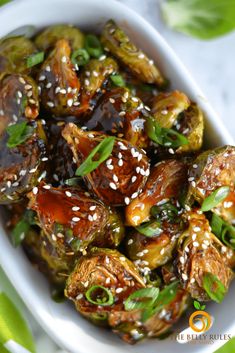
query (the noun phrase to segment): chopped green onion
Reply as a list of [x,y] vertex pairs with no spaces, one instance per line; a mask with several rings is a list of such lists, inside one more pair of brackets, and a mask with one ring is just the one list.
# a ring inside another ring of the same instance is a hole
[[111,75],[110,78],[114,85],[120,87],[125,87],[125,81],[121,75],[115,74],[113,75]]
[[44,61],[44,52],[39,52],[37,53],[32,55],[27,58],[27,68],[30,68]]
[[149,285],[153,286],[154,287],[158,287],[160,286],[162,281],[161,280],[160,276],[155,272],[151,271],[150,273],[145,276],[146,280],[146,284]]
[[9,136],[7,143],[7,147],[12,148],[17,146],[21,144],[26,141],[28,137],[32,134],[34,129],[30,126],[26,124],[28,123],[24,121],[23,122],[14,124],[7,127],[6,130]]
[[86,49],[78,49],[74,51],[71,56],[71,60],[74,65],[83,66],[89,62],[90,56]]
[[16,225],[13,230],[11,236],[12,242],[15,247],[19,246],[24,239],[30,228],[30,224],[26,221],[27,220],[21,219]]
[[[80,166],[76,171],[75,175],[82,177],[90,173],[94,170],[111,155],[114,146],[115,138],[116,137],[106,137],[94,148],[86,159]],[[93,160],[93,158],[98,154],[99,158],[98,160]]]
[[220,239],[221,239],[224,244],[233,249],[235,249],[235,227],[231,225],[227,222],[225,221],[217,215],[213,213],[212,216],[210,224],[212,229],[212,233],[213,233]]
[[160,227],[160,223],[155,221],[152,221],[144,223],[139,226],[135,228],[138,232],[148,237],[152,237],[160,235],[162,233],[162,229]]
[[155,302],[144,310],[142,314],[142,318],[143,322],[144,322],[161,310],[165,306],[172,302],[175,299],[179,285],[179,281],[176,281],[166,286],[165,287],[165,288],[161,290]]
[[204,200],[201,207],[201,211],[205,212],[210,210],[215,207],[227,197],[230,191],[230,190],[229,186],[222,186],[213,192],[205,199]]
[[75,186],[79,185],[79,184],[81,180],[79,177],[73,177],[75,178],[66,179],[64,183],[69,186]]
[[221,281],[219,280],[217,276],[216,276],[211,273],[206,273],[203,277],[203,287],[210,298],[218,303],[221,303],[227,291],[225,287]]
[[146,308],[146,306],[152,305],[156,300],[159,294],[159,288],[152,287],[150,288],[143,288],[132,293],[124,302],[124,304],[125,310],[129,311],[137,309],[142,309]]
[[146,131],[149,138],[158,144],[166,147],[177,148],[181,146],[186,145],[189,143],[188,139],[183,135],[179,133],[172,129],[164,128],[161,127],[152,117],[148,117],[146,121]]
[[[105,306],[109,306],[113,304],[114,302],[114,298],[110,290],[100,285],[95,285],[88,289],[85,294],[87,300],[91,303],[97,305]],[[95,298],[95,299],[92,298],[96,297]]]
[[150,211],[152,216],[159,220],[167,218],[170,222],[175,221],[175,220],[178,215],[178,209],[173,205],[169,202],[167,202],[161,205],[152,206],[151,210]]
[[89,54],[89,55],[93,57],[98,58],[103,54],[103,49],[101,44],[100,41],[97,36],[90,34],[86,36],[85,41],[85,48]]

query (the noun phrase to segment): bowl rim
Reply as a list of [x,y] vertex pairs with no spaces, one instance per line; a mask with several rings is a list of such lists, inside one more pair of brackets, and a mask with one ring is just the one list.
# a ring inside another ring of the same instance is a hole
[[[191,87],[191,91],[197,95],[197,100],[198,102],[206,113],[208,118],[213,125],[214,129],[218,132],[223,140],[228,144],[234,144],[234,140],[223,124],[219,117],[192,78],[191,75],[171,48],[155,28],[136,12],[125,5],[115,0],[109,0],[109,3],[104,6],[114,7],[120,11],[125,12],[125,17],[134,18],[139,22],[139,28],[144,27],[150,38],[155,37],[158,44],[166,55],[171,63],[175,66],[182,76],[184,75],[185,79]],[[30,297],[17,281],[17,276],[11,272],[7,275],[8,277],[25,303],[42,327],[45,326],[45,320],[42,315],[32,309],[34,306],[36,301],[31,299]],[[12,8],[20,8],[23,4],[36,2],[38,0],[19,0],[5,4],[0,10],[0,18],[4,15],[10,14]],[[56,336],[54,331],[48,323],[46,328],[50,335],[63,347],[72,350],[66,343],[63,337]],[[10,266],[10,260],[6,261],[0,257],[0,263],[6,274]],[[77,0],[77,3],[83,3],[91,7],[98,4],[96,0]],[[213,345],[213,350],[218,349],[225,342],[216,341]],[[74,0],[50,0],[50,3],[59,3],[72,1]],[[44,6],[47,4],[48,0],[41,0],[40,3]],[[198,350],[206,352],[206,348],[199,347]],[[235,323],[229,328],[235,330]],[[75,353],[79,353],[77,349]],[[128,346],[126,350],[128,351]]]

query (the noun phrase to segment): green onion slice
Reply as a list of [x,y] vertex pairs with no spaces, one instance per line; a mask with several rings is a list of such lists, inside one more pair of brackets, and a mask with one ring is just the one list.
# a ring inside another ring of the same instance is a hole
[[231,225],[227,222],[225,221],[217,215],[213,213],[212,216],[210,223],[212,229],[212,233],[216,235],[219,239],[221,239],[224,244],[233,249],[235,249],[235,227]]
[[[115,138],[116,137],[106,137],[93,149],[84,162],[80,165],[75,174],[82,177],[90,173],[94,170],[111,155],[114,146]],[[93,158],[97,155],[99,156],[97,160],[93,160]]]
[[79,177],[72,177],[74,178],[66,179],[64,183],[69,186],[75,186],[79,185],[79,184],[81,180]]
[[158,220],[160,220],[166,218],[170,221],[175,221],[178,215],[178,211],[177,207],[176,207],[169,202],[166,202],[166,203],[159,205],[152,206],[150,211],[152,216]]
[[225,287],[222,282],[218,279],[219,278],[211,273],[206,273],[203,277],[203,287],[207,293],[210,298],[218,303],[221,303],[227,291]]
[[201,211],[205,212],[210,210],[215,207],[227,197],[230,191],[230,187],[228,186],[222,186],[213,192],[205,199],[204,200],[201,207]]
[[122,76],[118,74],[113,74],[115,75],[111,75],[110,78],[112,82],[115,86],[121,87],[125,87],[125,81]]
[[105,306],[109,306],[113,304],[114,302],[114,298],[112,294],[109,289],[108,289],[103,286],[99,285],[96,285],[91,287],[86,291],[85,295],[87,300],[91,303],[97,305]]
[[24,239],[28,232],[30,228],[30,224],[24,219],[21,219],[16,225],[12,231],[11,236],[12,242],[14,246],[15,247],[19,246]]
[[155,221],[152,221],[144,223],[139,226],[135,228],[138,232],[148,237],[152,237],[160,235],[162,233],[162,229],[160,227],[160,222]]
[[83,66],[89,62],[90,56],[86,49],[78,49],[74,51],[71,56],[71,60],[74,65]]
[[44,61],[44,52],[39,52],[37,53],[32,55],[27,58],[27,68],[30,68]]
[[144,310],[142,314],[142,318],[143,322],[144,322],[154,315],[159,311],[165,306],[172,302],[175,299],[179,285],[179,281],[175,281],[169,285],[165,286],[165,288],[161,290],[155,302]]
[[14,124],[7,127],[6,130],[9,136],[7,143],[7,147],[12,148],[17,146],[21,144],[26,141],[29,136],[33,133],[34,129],[32,126],[27,125],[27,123],[26,121],[22,121],[24,122]]
[[149,138],[158,144],[166,147],[177,148],[181,146],[186,145],[189,143],[188,139],[183,135],[179,133],[172,129],[164,128],[161,127],[152,117],[148,117],[146,121],[146,131]]
[[103,54],[103,49],[101,44],[97,36],[90,34],[85,37],[85,48],[89,54],[89,55],[93,57],[98,58]]
[[125,310],[129,311],[137,309],[141,309],[146,308],[146,306],[152,305],[156,300],[159,294],[159,288],[152,287],[150,288],[143,288],[134,292],[125,300],[124,304]]

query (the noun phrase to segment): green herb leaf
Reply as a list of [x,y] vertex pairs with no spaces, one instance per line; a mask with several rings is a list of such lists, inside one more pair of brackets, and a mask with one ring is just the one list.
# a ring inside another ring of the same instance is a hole
[[201,308],[201,310],[204,310],[206,307],[206,305],[202,305]]
[[143,288],[132,293],[124,302],[124,304],[125,310],[129,311],[137,309],[142,309],[152,305],[156,300],[159,294],[159,288],[156,288],[153,287],[149,288]]
[[169,285],[165,286],[165,288],[161,290],[155,302],[145,310],[144,310],[142,314],[142,318],[143,322],[144,322],[154,315],[163,308],[174,300],[176,296],[179,284],[179,281],[175,281]]
[[160,235],[162,233],[162,229],[160,227],[160,222],[155,221],[151,221],[141,224],[140,226],[136,227],[136,230],[140,233],[148,237],[151,237]]
[[220,0],[168,0],[162,3],[162,15],[167,25],[176,30],[200,39],[212,39],[225,34],[235,29],[235,0],[228,0],[224,1]]
[[[106,137],[94,148],[86,159],[80,166],[76,171],[75,175],[82,177],[88,174],[94,170],[111,155],[113,148],[115,140],[115,137]],[[93,157],[97,155],[98,155],[98,159],[93,161]]]
[[71,56],[71,60],[74,65],[83,66],[89,62],[90,56],[86,49],[78,49],[74,51]]
[[121,75],[115,74],[113,75],[111,75],[110,78],[114,85],[120,87],[125,87],[125,81]]
[[177,148],[181,146],[186,145],[189,143],[187,138],[183,135],[179,133],[172,129],[164,128],[161,127],[152,117],[148,117],[146,121],[146,131],[149,138],[158,144],[166,147]]
[[203,287],[210,298],[218,303],[221,303],[227,291],[225,287],[221,281],[219,280],[217,276],[216,276],[211,273],[206,273],[203,277]]
[[44,61],[44,52],[39,52],[37,53],[32,55],[27,58],[27,68],[30,68]]
[[213,213],[212,216],[210,223],[212,230],[213,233],[220,239],[221,239],[224,244],[233,249],[235,249],[235,227],[231,225],[227,222],[225,221],[217,215]]
[[195,300],[194,299],[193,305],[194,303],[194,307],[198,310],[202,309],[201,308],[201,306],[199,302]]
[[89,54],[89,55],[93,57],[98,58],[103,54],[103,49],[101,44],[97,36],[90,34],[85,37],[85,48]]
[[114,302],[114,298],[110,290],[100,285],[96,285],[91,287],[86,291],[85,295],[86,299],[91,303],[97,305],[105,306],[109,306],[113,304]]
[[34,129],[32,126],[28,126],[26,121],[22,121],[24,122],[14,124],[7,127],[6,130],[9,136],[7,143],[7,145],[10,149],[11,148],[15,147],[21,144],[28,139],[29,136],[33,133]]
[[201,211],[205,212],[210,210],[215,207],[227,197],[230,191],[230,190],[229,186],[222,186],[213,192],[205,199],[204,200],[201,207]]
[[27,325],[24,319],[16,307],[11,300],[7,297],[5,293],[0,293],[0,346],[4,344],[10,340],[12,340],[16,342],[26,349],[33,353],[36,352],[33,340],[32,334],[31,334]]

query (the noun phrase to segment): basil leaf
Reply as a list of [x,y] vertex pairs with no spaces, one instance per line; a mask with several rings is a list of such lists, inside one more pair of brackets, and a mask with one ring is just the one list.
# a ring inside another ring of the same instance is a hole
[[229,186],[222,186],[213,192],[205,199],[204,200],[201,207],[201,211],[205,212],[210,210],[215,207],[227,197],[230,191],[230,190]]
[[144,310],[142,314],[142,318],[143,322],[144,322],[154,315],[163,308],[174,300],[176,296],[179,285],[179,281],[176,281],[166,286],[160,292],[156,300],[153,304],[153,305]]
[[203,277],[203,287],[210,298],[218,303],[221,303],[227,291],[225,287],[221,281],[219,280],[217,276],[216,276],[211,273],[206,273]]
[[39,52],[37,53],[32,55],[27,58],[27,68],[30,68],[44,61],[44,52]]
[[[115,140],[115,137],[107,137],[102,140],[91,152],[84,162],[80,165],[75,174],[82,177],[88,174],[94,170],[111,155],[113,148]],[[94,161],[93,160],[93,156],[94,158],[96,154],[99,155],[99,159]]]
[[121,75],[115,74],[113,75],[111,75],[110,78],[114,85],[118,87],[125,87],[125,81]]
[[36,352],[34,343],[32,335],[24,319],[20,313],[17,308],[13,303],[7,296],[5,293],[0,293],[0,346],[4,344],[10,340],[12,340],[16,342],[26,349],[33,353]]
[[148,237],[151,237],[160,235],[162,233],[162,229],[160,227],[160,223],[155,221],[149,221],[151,222],[144,223],[139,226],[135,228],[138,232]]
[[28,139],[29,136],[33,133],[34,129],[32,126],[28,126],[26,121],[22,121],[24,122],[14,124],[7,127],[6,130],[9,136],[7,143],[7,147],[12,148],[17,146],[21,144]]
[[124,304],[125,310],[129,311],[137,309],[142,309],[152,305],[156,300],[159,294],[159,288],[156,288],[153,287],[149,288],[143,288],[132,293],[124,302]]
[[235,29],[235,0],[225,0],[227,1],[219,0],[168,0],[163,2],[161,8],[163,17],[167,25],[176,30],[197,38],[206,40],[215,38],[225,34]]

